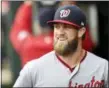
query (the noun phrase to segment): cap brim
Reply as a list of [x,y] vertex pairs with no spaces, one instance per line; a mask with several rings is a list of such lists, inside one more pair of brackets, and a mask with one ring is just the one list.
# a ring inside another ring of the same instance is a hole
[[46,22],[49,24],[47,25],[52,25],[56,23],[62,23],[71,25],[77,28],[80,28],[80,26],[74,23],[64,20],[52,20],[54,21],[50,21]]

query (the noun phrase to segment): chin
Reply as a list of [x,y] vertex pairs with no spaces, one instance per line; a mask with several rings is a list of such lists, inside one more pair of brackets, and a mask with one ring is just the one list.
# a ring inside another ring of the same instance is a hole
[[57,53],[61,55],[64,55],[66,51],[66,47],[68,46],[68,42],[66,41],[56,41],[58,42],[54,44],[54,49],[56,52]]
[[78,40],[76,39],[73,40],[69,42],[67,41],[55,41],[54,45],[54,49],[56,52],[57,53],[60,55],[65,56],[72,54],[75,52],[76,52],[78,45]]

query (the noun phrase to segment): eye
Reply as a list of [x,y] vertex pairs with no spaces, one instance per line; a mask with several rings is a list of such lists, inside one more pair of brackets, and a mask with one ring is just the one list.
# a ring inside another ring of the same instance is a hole
[[59,29],[60,27],[60,25],[58,24],[54,24],[54,28]]
[[72,26],[67,24],[63,26],[65,27],[63,28],[72,29]]

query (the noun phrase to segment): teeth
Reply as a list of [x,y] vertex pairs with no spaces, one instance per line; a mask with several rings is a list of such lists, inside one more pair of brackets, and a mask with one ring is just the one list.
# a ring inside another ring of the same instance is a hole
[[59,38],[59,40],[66,40],[66,38]]

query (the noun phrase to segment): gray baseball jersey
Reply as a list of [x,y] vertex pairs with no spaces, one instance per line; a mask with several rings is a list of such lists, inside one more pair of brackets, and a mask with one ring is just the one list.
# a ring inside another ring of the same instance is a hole
[[78,88],[83,87],[81,88],[92,87],[101,87],[103,86],[108,87],[108,61],[93,54],[89,52],[87,52],[86,56],[84,58],[81,62],[81,63],[76,66],[75,68],[71,68],[61,60],[57,57],[54,51],[51,52],[45,55],[38,59],[34,60],[31,61],[27,63],[21,71],[19,76],[14,85],[14,87],[73,87]]

